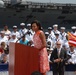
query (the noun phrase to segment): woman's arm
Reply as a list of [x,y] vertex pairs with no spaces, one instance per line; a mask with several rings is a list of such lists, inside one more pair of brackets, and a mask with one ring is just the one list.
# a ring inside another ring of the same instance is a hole
[[41,49],[47,46],[46,43],[45,35],[43,31],[42,31],[39,36],[42,42],[42,46]]

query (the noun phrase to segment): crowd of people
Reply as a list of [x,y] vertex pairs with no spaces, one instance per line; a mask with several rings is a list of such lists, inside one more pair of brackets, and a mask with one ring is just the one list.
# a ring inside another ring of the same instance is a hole
[[[8,25],[4,25],[4,27],[0,32],[0,63],[9,63],[9,48],[10,42],[18,43],[34,47],[33,38],[33,37],[35,33],[31,28],[31,23],[27,24],[27,28],[25,28],[25,23],[20,23],[20,29],[18,29],[18,27],[16,25],[12,26],[12,31],[9,30]],[[51,57],[53,51],[56,47],[58,42],[59,41],[61,45],[60,47],[66,50],[67,53],[69,57],[70,57],[66,63],[67,64],[76,64],[76,47],[72,46],[68,44],[68,35],[66,31],[66,28],[65,27],[61,27],[59,28],[57,24],[53,24],[55,25],[50,25],[50,27],[46,28],[48,30],[46,31],[45,32],[42,26],[41,30],[44,31],[45,36],[47,45],[46,48],[47,46],[48,57],[49,63],[53,63],[52,62],[53,57]],[[74,35],[76,36],[76,26],[72,26],[69,32],[70,32]]]

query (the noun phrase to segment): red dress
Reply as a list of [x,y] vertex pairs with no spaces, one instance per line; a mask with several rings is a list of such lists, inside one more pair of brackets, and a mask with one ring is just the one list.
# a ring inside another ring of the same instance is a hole
[[[49,66],[48,55],[46,48],[47,47],[43,48],[44,49],[40,50],[39,55],[39,59],[40,71],[42,73],[44,73],[50,70]],[[39,36],[42,31],[37,31],[39,32],[35,33],[34,38],[33,36],[34,47],[38,49],[40,49],[42,46],[42,42]]]

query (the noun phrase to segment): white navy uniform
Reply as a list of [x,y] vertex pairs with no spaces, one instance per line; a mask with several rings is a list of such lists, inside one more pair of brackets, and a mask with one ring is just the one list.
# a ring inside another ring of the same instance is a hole
[[68,51],[68,53],[71,57],[68,61],[68,63],[73,62],[71,63],[76,64],[76,50],[72,51],[74,52]]
[[[47,38],[46,41],[48,46],[51,48],[53,47],[53,41],[51,39]],[[48,45],[48,43],[49,42],[52,44]]]
[[[56,30],[52,30],[53,33],[56,34],[54,33],[59,33],[60,36],[60,31],[57,30],[59,29]],[[55,27],[58,28],[58,26],[59,25],[55,24],[53,26],[54,29]]]
[[48,37],[49,39],[53,40],[54,37],[55,39],[55,36],[53,32],[51,30],[51,32]]
[[31,34],[27,34],[26,37],[28,40],[29,41],[30,41],[34,38],[33,37]]
[[15,39],[11,38],[8,42],[8,46],[10,43],[11,42],[16,43],[18,39],[16,37]]
[[54,38],[53,41],[54,45],[53,48],[57,47],[56,46],[56,42],[59,41],[61,42],[61,47],[63,44],[63,43],[61,39],[60,38],[56,39],[58,38]]
[[20,26],[24,27],[23,28],[22,30],[22,28],[19,30],[20,36],[21,37],[26,34],[28,30],[25,28],[24,29],[25,23],[20,23]]
[[71,29],[75,31],[73,32],[72,30],[71,33],[76,36],[76,26],[72,26]]
[[55,32],[54,30],[52,31],[55,37],[55,33],[58,33],[59,35],[59,39],[60,37],[60,31],[56,30]]
[[11,34],[14,34],[15,33],[17,38],[20,38],[20,34],[17,30],[16,32],[12,31]]
[[66,38],[67,34],[68,33],[64,32],[59,34],[61,35],[59,36],[62,41],[63,39],[63,43],[64,43],[68,40]]
[[52,27],[48,27],[48,34],[49,32],[48,38],[52,40],[53,40],[53,39],[55,36],[52,30]]
[[35,33],[32,29],[29,30],[33,36]]
[[28,30],[25,28],[24,29],[20,29],[19,31],[20,35],[21,38],[24,34],[26,34]]
[[[11,34],[15,34],[17,38],[20,38],[20,34],[17,30],[17,26],[15,24],[13,27],[13,32],[12,30]],[[15,30],[14,31],[14,29],[15,29]]]
[[7,45],[8,39],[6,36],[2,37],[0,35],[0,45],[1,43],[1,42],[5,42]]
[[26,38],[30,41],[31,40],[33,40],[33,35],[34,37],[35,32],[31,31],[33,30],[31,29],[27,31],[30,32],[26,34]]
[[76,36],[76,30],[75,32],[71,32],[72,34]]

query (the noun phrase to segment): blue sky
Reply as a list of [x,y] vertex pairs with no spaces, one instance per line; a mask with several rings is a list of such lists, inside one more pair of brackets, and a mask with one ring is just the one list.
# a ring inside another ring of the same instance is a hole
[[38,2],[42,2],[46,3],[46,2],[59,3],[69,3],[76,4],[76,0],[22,0],[25,1],[29,1]]

